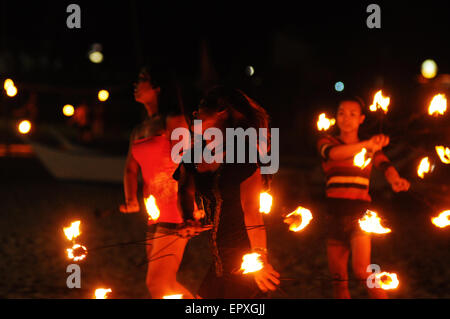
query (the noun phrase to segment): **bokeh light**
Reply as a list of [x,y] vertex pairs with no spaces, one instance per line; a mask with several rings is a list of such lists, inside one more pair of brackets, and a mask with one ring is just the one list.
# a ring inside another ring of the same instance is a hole
[[255,71],[253,66],[247,66],[245,70],[246,75],[251,77],[251,75],[252,77]]
[[98,93],[98,97],[99,101],[103,102],[107,100],[109,97],[109,92],[106,90],[100,90]]
[[31,128],[31,122],[27,120],[24,120],[20,122],[18,126],[18,131],[22,134],[28,134],[30,132]]
[[10,97],[14,97],[17,93],[17,88],[13,85],[9,86],[8,86],[6,90],[6,94]]
[[434,78],[436,76],[437,72],[437,66],[436,62],[430,59],[426,59],[422,64],[421,69],[422,76],[428,79]]
[[344,90],[344,83],[340,81],[336,82],[334,87],[336,91],[341,92]]
[[14,86],[14,84],[13,80],[8,78],[8,80],[7,78],[4,82],[4,88],[6,91],[9,87]]
[[63,113],[65,116],[70,117],[74,115],[75,110],[73,106],[69,104],[68,104],[63,107]]

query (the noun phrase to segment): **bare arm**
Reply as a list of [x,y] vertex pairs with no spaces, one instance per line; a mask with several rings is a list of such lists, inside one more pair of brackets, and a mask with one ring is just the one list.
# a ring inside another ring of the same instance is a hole
[[131,148],[132,138],[130,144],[130,148],[127,157],[124,172],[124,177],[123,182],[125,197],[125,204],[120,206],[120,211],[124,213],[129,213],[136,212],[140,211],[139,204],[137,197],[138,179],[139,169],[140,171],[139,165],[132,155]]
[[380,134],[372,137],[371,139],[362,141],[358,143],[342,145],[337,145],[332,147],[329,152],[329,158],[332,160],[343,160],[348,159],[354,157],[358,153],[364,148],[373,154],[389,144],[389,137],[382,134]]
[[244,218],[251,247],[254,251],[261,254],[264,264],[264,268],[254,273],[254,277],[257,284],[260,289],[265,292],[269,290],[276,290],[276,285],[280,284],[279,275],[267,261],[266,232],[263,219],[261,213],[259,213],[259,195],[262,190],[262,180],[259,168],[255,173],[241,184],[240,188],[241,198],[241,202],[244,212]]

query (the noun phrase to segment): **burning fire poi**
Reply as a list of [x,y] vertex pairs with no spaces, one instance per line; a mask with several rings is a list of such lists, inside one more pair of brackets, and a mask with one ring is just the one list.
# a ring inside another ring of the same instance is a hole
[[399,286],[399,281],[397,277],[397,274],[393,273],[383,272],[381,273],[375,275],[375,276],[378,280],[379,278],[380,287],[384,290],[390,290],[395,289]]
[[419,177],[423,179],[425,173],[429,173],[432,169],[433,171],[434,166],[431,165],[428,157],[424,157],[421,161],[417,170],[417,173]]
[[390,103],[390,98],[388,97],[384,97],[382,94],[382,90],[380,90],[374,95],[374,99],[372,105],[369,106],[370,111],[374,112],[378,110],[376,109],[382,109],[386,114],[388,111],[388,107]]
[[183,299],[182,296],[184,295],[180,294],[176,294],[172,295],[169,295],[163,296],[163,299]]
[[269,193],[265,192],[264,192],[260,194],[260,206],[259,211],[260,213],[269,214],[271,210],[273,198],[272,197]]
[[144,199],[145,204],[147,213],[148,213],[149,219],[155,221],[159,218],[160,214],[160,211],[156,203],[156,200],[154,196],[152,195],[148,196],[150,197]]
[[247,254],[243,256],[243,261],[241,265],[241,270],[243,270],[243,274],[251,273],[256,272],[260,270],[264,267],[263,263],[261,259],[261,255],[257,253],[250,253],[252,254]]
[[317,127],[319,131],[327,131],[331,126],[335,125],[335,119],[328,119],[325,114],[326,113],[321,113],[317,122]]
[[77,220],[79,221],[76,221],[71,223],[71,226],[63,228],[63,230],[67,239],[71,241],[80,235],[81,233],[79,228],[81,221]]
[[74,261],[80,261],[85,259],[87,254],[87,248],[84,246],[78,244],[74,244],[72,248],[68,248],[67,251],[68,258]]
[[448,147],[440,146],[435,146],[436,151],[441,161],[445,164],[450,164],[450,150]]
[[447,100],[444,94],[438,94],[436,95],[435,95],[430,103],[428,110],[428,114],[433,116],[442,115],[446,112],[447,108]]
[[371,158],[370,157],[366,159],[366,155],[367,151],[364,147],[361,151],[354,156],[353,164],[356,166],[362,168],[360,169],[364,169],[371,162]]
[[391,229],[383,227],[381,224],[381,219],[377,215],[377,213],[369,210],[367,210],[364,216],[360,219],[358,221],[361,229],[366,232],[369,233],[383,234],[391,232]]
[[450,210],[447,210],[442,212],[436,217],[434,217],[431,219],[433,224],[438,227],[440,228],[444,228],[450,225]]
[[112,292],[112,290],[108,288],[109,289],[102,288],[98,288],[97,290],[96,288],[94,295],[95,299],[107,299],[107,294]]
[[289,214],[285,217],[284,222],[290,225],[288,229],[294,232],[297,232],[305,228],[310,222],[313,218],[310,210],[307,209],[303,207],[299,206],[295,211]]

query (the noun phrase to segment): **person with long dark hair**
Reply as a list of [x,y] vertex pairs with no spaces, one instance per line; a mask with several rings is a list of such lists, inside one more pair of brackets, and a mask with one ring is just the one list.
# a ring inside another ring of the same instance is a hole
[[[179,182],[179,202],[186,216],[191,215],[194,209],[194,199],[204,211],[206,222],[212,224],[210,243],[214,262],[208,271],[198,292],[198,297],[211,299],[224,298],[251,298],[262,297],[265,293],[276,289],[279,282],[279,275],[269,263],[267,257],[266,232],[263,219],[259,211],[259,195],[263,187],[263,180],[258,163],[251,162],[247,159],[244,163],[237,163],[236,158],[231,163],[225,153],[229,151],[225,145],[231,141],[225,140],[221,154],[214,154],[223,160],[210,162],[202,159],[198,164],[191,160],[183,160],[174,176]],[[202,135],[209,128],[217,128],[226,136],[226,128],[241,128],[245,130],[249,128],[268,128],[269,121],[266,111],[254,101],[239,90],[222,86],[217,86],[210,90],[202,100],[197,110],[193,114],[193,118],[202,121]],[[240,270],[243,256],[253,252],[259,253],[264,267],[256,273],[243,274]],[[246,147],[259,148],[247,140]],[[193,156],[188,151],[186,156]],[[209,144],[202,143],[207,148]]]
[[138,175],[141,171],[143,183],[143,197],[148,200],[152,195],[159,210],[159,216],[155,215],[149,220],[149,227],[147,247],[148,266],[146,283],[152,299],[160,299],[167,295],[182,294],[184,298],[193,298],[192,294],[182,285],[178,282],[176,276],[188,238],[181,238],[177,232],[183,225],[184,219],[177,206],[177,185],[172,176],[178,165],[171,160],[171,131],[178,127],[187,127],[184,116],[176,113],[177,107],[177,93],[170,78],[170,74],[167,70],[144,67],[139,75],[139,79],[135,85],[134,97],[136,101],[144,105],[148,116],[144,122],[134,129],[131,135],[130,144],[124,175],[125,204],[120,206],[120,211],[124,213],[132,213],[140,211],[138,196]]
[[[365,118],[362,101],[356,97],[349,97],[340,102],[337,112],[337,126],[340,132],[336,135],[326,135],[321,137],[318,142],[318,150],[322,159],[322,166],[326,179],[327,215],[327,249],[329,269],[333,278],[333,293],[336,298],[349,298],[347,265],[350,251],[352,255],[352,268],[355,275],[366,287],[370,296],[374,298],[387,298],[385,291],[379,288],[371,288],[366,285],[366,280],[369,275],[366,268],[370,265],[371,247],[371,238],[369,234],[361,230],[358,221],[370,207],[371,199],[369,192],[370,177],[372,165],[381,170],[395,192],[408,191],[410,184],[406,179],[401,178],[397,171],[387,157],[383,154],[382,149],[389,144],[389,138],[382,134],[376,135],[366,140],[359,140],[359,129]],[[370,155],[372,161],[363,169],[354,165],[354,156],[360,152],[364,147]]]

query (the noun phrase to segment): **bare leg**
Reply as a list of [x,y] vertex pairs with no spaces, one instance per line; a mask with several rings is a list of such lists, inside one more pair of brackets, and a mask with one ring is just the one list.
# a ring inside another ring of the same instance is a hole
[[387,295],[385,291],[380,288],[368,288],[366,281],[370,273],[367,272],[367,268],[370,264],[371,248],[371,240],[369,235],[360,234],[352,238],[351,242],[352,250],[352,265],[353,271],[355,275],[365,286],[368,291],[370,297],[374,299],[387,299]]
[[348,277],[347,266],[349,254],[349,248],[345,244],[341,242],[336,240],[330,239],[327,243],[327,249],[329,269],[331,274],[333,278],[333,294],[335,298],[342,299],[351,299],[350,294],[348,288]]
[[149,241],[147,248],[147,257],[149,261],[146,282],[148,289],[153,299],[162,299],[163,296],[169,295],[182,294],[183,299],[194,299],[193,295],[182,285],[177,281],[176,277],[181,260],[188,240],[175,235],[166,235],[164,233],[157,230],[154,235],[155,239]]

